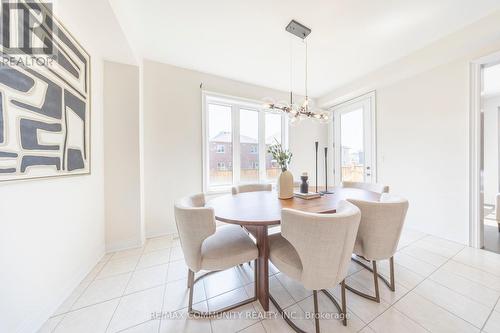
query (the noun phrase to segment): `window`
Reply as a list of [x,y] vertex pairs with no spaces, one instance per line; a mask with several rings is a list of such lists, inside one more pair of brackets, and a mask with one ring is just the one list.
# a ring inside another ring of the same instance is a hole
[[208,163],[209,167],[208,179],[210,184],[214,186],[226,186],[232,184],[233,178],[232,161],[232,111],[231,106],[219,104],[209,104],[207,112],[208,114],[208,139],[210,149],[209,154],[209,159]]
[[251,102],[234,98],[229,98],[213,94],[204,94],[204,164],[204,191],[226,191],[230,186],[243,183],[275,182],[280,170],[277,164],[267,152],[268,146],[277,142],[286,144],[285,130],[286,118],[283,114],[262,110],[259,102]]
[[271,154],[267,153],[267,149],[270,145],[278,143],[282,143],[282,126],[281,115],[272,113],[266,113],[265,116],[265,123],[266,163],[266,178],[272,180],[276,180],[278,177],[281,171],[277,162],[273,159]]
[[217,147],[216,152],[219,153],[225,153],[225,146],[223,145],[217,145]]
[[[258,183],[260,178],[258,166],[259,162],[258,150],[259,144],[259,110],[244,109],[240,109],[239,112],[240,125],[239,123],[240,141],[240,182],[245,183]],[[258,168],[254,168],[256,164]]]

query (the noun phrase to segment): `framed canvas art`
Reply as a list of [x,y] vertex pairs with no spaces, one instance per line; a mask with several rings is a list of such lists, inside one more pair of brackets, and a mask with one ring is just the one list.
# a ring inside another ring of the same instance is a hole
[[52,14],[51,4],[38,1],[19,0],[14,2],[2,3],[2,11],[0,55],[0,182],[25,179],[86,174],[90,174],[90,119],[91,107],[90,84],[90,56],[85,50]]

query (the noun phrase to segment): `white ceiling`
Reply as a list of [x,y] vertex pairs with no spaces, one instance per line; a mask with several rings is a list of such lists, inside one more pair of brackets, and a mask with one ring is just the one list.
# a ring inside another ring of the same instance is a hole
[[[267,0],[109,0],[127,37],[139,57],[197,70],[263,86],[284,90],[290,89],[290,34],[283,30],[290,20],[295,19],[311,28],[313,33],[308,37],[309,55],[309,94],[318,97],[344,84],[413,52],[436,40],[464,27],[500,8],[499,0]],[[292,36],[294,53],[294,90],[303,94],[303,46],[298,38]]]

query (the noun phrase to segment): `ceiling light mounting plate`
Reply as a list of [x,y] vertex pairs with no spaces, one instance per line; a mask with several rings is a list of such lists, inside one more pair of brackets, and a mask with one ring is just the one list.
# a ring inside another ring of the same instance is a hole
[[286,31],[287,31],[298,37],[302,39],[304,39],[311,33],[311,29],[296,21],[295,20],[291,20],[289,24],[286,27]]

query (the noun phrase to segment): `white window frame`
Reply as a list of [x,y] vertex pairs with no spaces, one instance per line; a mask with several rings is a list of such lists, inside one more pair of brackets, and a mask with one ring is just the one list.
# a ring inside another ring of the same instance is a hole
[[[376,100],[376,91],[370,91],[370,92],[363,94],[346,101],[334,105],[329,108],[333,121],[328,127],[328,146],[333,147],[333,151],[329,155],[328,159],[329,167],[328,174],[329,184],[340,185],[341,181],[341,174],[335,172],[335,169],[340,170],[340,160],[335,156],[340,156],[338,149],[341,149],[340,145],[335,144],[339,137],[339,133],[335,133],[335,121],[337,120],[335,116],[335,111],[363,101],[369,105],[369,114],[364,116],[364,125],[366,128],[370,128],[370,137],[365,139],[365,149],[370,150],[371,170],[371,175],[368,182],[372,183],[376,183],[378,179],[377,160],[377,132],[376,123],[377,119]],[[334,182],[329,182],[331,178]]]
[[[202,91],[202,184],[203,191],[207,193],[223,193],[230,192],[232,186],[241,184],[240,177],[240,165],[241,161],[240,150],[240,109],[251,110],[258,112],[259,122],[259,138],[258,142],[259,146],[258,150],[259,158],[259,183],[270,183],[274,184],[276,180],[266,180],[266,155],[265,132],[265,113],[272,113],[279,114],[282,116],[281,127],[281,141],[284,148],[288,150],[288,119],[285,114],[268,110],[262,109],[262,102],[255,100],[238,97],[207,91]],[[231,107],[232,137],[233,154],[232,159],[233,180],[231,185],[214,186],[210,187],[208,183],[209,179],[209,140],[208,136],[209,132],[208,125],[209,121],[208,104],[217,104]]]

